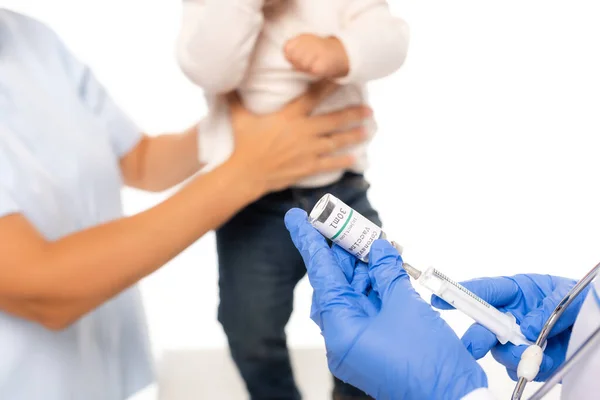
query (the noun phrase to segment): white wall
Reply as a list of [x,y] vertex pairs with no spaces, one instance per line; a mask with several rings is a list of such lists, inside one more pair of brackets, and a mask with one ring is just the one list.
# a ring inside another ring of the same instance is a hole
[[[411,24],[412,42],[408,60],[401,73],[373,85],[371,98],[382,130],[372,146],[371,199],[382,213],[388,233],[406,246],[406,258],[416,265],[433,264],[457,279],[532,271],[579,277],[600,258],[598,161],[600,92],[598,39],[600,35],[597,1],[513,0],[486,2],[478,0],[391,0],[391,5]],[[178,70],[172,55],[179,17],[178,0],[52,0],[0,0],[0,4],[30,13],[50,23],[79,55],[90,64],[120,102],[147,131],[154,132],[184,128],[200,118],[205,109],[199,91],[189,85]],[[216,321],[217,277],[213,235],[208,235],[170,264],[143,283],[154,347],[158,355],[166,349],[225,346],[224,336]],[[310,290],[304,281],[297,290],[296,310],[289,326],[290,343],[297,347],[321,346],[321,338],[308,317]],[[127,191],[125,199],[128,213],[138,212],[165,197]],[[468,326],[468,319],[449,313],[448,320],[459,333]]]

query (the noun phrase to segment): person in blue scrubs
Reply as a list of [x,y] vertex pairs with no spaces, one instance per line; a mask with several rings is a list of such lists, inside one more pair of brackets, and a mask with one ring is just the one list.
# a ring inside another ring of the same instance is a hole
[[353,159],[333,154],[341,148],[364,141],[363,131],[344,129],[369,117],[370,111],[360,106],[318,118],[308,116],[320,100],[336,89],[332,84],[320,84],[276,114],[257,116],[245,111],[234,94],[228,97],[236,139],[236,151],[229,161],[212,172],[194,177],[188,184],[163,203],[132,217],[123,217],[120,191],[124,185],[151,191],[163,191],[194,175],[201,167],[197,159],[197,127],[181,133],[148,138],[112,100],[87,67],[75,59],[49,27],[27,17],[0,8],[0,400],[125,399],[154,380],[143,309],[136,283],[165,264],[204,234],[220,225],[235,213],[268,192],[287,187],[303,177],[352,165]]

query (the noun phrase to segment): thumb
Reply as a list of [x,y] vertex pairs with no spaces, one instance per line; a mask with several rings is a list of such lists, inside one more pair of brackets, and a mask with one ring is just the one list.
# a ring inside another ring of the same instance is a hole
[[497,336],[483,326],[477,323],[475,323],[466,331],[461,340],[467,349],[473,356],[474,358],[478,360],[482,358],[492,349],[498,344]]
[[[493,278],[482,278],[461,282],[464,287],[478,296],[488,303],[496,307],[504,307],[514,302],[521,294],[520,288],[512,278],[504,277],[495,277]],[[436,308],[445,310],[455,308],[450,305],[438,297],[433,294],[431,304]]]
[[345,251],[343,248],[336,244],[332,245],[332,251],[338,262],[347,280],[352,283],[355,272],[356,265],[358,261],[357,258]]
[[402,267],[402,259],[397,250],[386,240],[376,240],[371,247],[369,255],[369,276],[371,279],[373,289],[378,293],[382,301],[385,302],[395,282],[400,279],[404,279],[408,280],[408,275]]
[[357,293],[361,293],[367,295],[371,284],[368,268],[366,264],[359,263],[355,269],[351,284],[353,288]]
[[309,281],[314,290],[315,308],[319,313],[329,312],[330,317],[335,318],[364,315],[361,300],[364,296],[355,292],[352,288],[338,260],[324,238],[308,221],[306,212],[299,209],[292,209],[285,215],[285,224],[291,235],[293,243],[300,252],[306,265]]

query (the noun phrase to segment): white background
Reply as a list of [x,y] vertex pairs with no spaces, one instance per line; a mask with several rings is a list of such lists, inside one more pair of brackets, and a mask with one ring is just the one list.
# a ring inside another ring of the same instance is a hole
[[[410,23],[412,38],[408,61],[398,74],[372,85],[372,102],[381,130],[372,146],[371,200],[381,212],[388,234],[405,245],[405,258],[415,265],[435,265],[456,279],[527,272],[539,272],[579,277],[600,259],[600,228],[598,161],[600,122],[600,73],[598,3],[594,1],[505,0],[499,3],[476,0],[391,0],[392,7]],[[150,133],[180,130],[198,120],[206,110],[200,92],[185,80],[174,61],[174,47],[179,21],[178,0],[1,0],[1,5],[35,15],[55,28],[74,51],[93,68],[121,105]],[[212,233],[142,284],[156,356],[169,349],[224,347],[226,342],[215,315],[218,302],[215,240]],[[297,290],[296,309],[288,328],[291,347],[320,347],[321,336],[308,318],[310,289],[304,280]],[[134,213],[152,205],[166,196],[128,191],[125,197],[127,213]],[[459,334],[468,326],[469,320],[453,313],[446,318]],[[503,395],[504,374],[494,373],[490,379],[494,390]]]

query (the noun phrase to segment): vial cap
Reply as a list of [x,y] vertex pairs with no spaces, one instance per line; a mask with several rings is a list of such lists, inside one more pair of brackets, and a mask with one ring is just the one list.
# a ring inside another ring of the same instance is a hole
[[325,223],[335,208],[335,202],[333,196],[329,194],[326,194],[319,200],[312,210],[309,217],[310,222],[313,223],[316,221],[321,223]]

